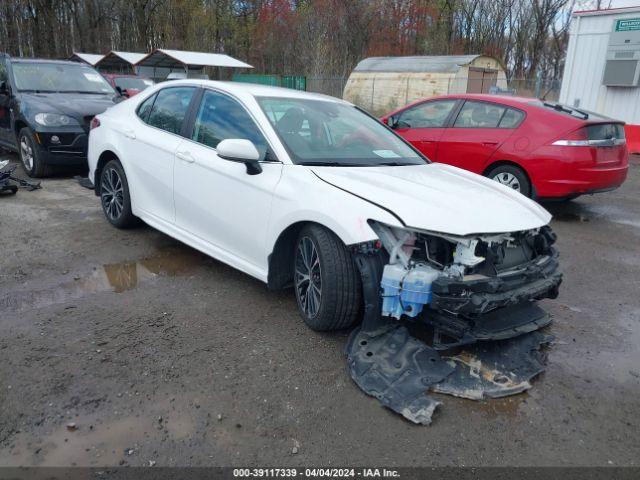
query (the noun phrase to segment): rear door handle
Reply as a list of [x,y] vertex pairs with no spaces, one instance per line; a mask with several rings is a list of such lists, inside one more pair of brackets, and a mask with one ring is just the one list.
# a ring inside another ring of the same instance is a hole
[[195,158],[187,151],[179,151],[176,153],[176,157],[181,160],[188,163],[193,163],[195,162]]
[[131,139],[135,139],[136,137],[135,131],[131,129],[127,128],[126,127],[123,131],[123,134],[127,137]]

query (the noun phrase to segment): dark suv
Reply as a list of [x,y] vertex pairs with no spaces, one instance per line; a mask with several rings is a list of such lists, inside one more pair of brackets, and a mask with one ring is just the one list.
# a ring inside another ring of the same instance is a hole
[[55,166],[84,166],[87,161],[88,134],[92,118],[105,110],[121,99],[104,78],[90,66],[75,62],[11,57],[0,53],[0,146],[18,152],[25,169],[31,177],[47,177]]

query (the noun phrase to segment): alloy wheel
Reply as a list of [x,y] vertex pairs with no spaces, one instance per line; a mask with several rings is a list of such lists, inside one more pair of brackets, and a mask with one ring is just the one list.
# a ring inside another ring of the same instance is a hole
[[520,183],[515,175],[511,173],[507,172],[501,172],[495,175],[494,175],[492,179],[519,192],[520,192],[521,188]]
[[115,168],[108,168],[103,173],[101,177],[101,199],[104,212],[108,216],[110,220],[116,221],[120,216],[124,208],[124,192],[123,183],[119,173]]
[[296,253],[295,262],[295,283],[296,293],[300,307],[308,318],[312,318],[316,316],[319,310],[322,297],[322,291],[321,268],[318,251],[312,239],[305,236],[300,239]]
[[32,147],[26,135],[23,135],[20,140],[20,153],[23,164],[27,172],[32,172],[34,163],[33,151]]

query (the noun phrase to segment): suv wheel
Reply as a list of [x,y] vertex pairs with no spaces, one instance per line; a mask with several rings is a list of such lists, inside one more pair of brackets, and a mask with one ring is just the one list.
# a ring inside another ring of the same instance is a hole
[[101,203],[105,216],[110,223],[118,228],[124,229],[133,227],[139,223],[139,219],[132,214],[128,183],[123,169],[119,161],[115,160],[111,160],[103,168],[100,175],[100,191]]
[[360,312],[361,302],[361,282],[358,270],[351,253],[337,236],[323,227],[315,225],[304,227],[299,235],[294,256],[294,285],[299,312],[306,324],[315,331],[323,331],[343,329],[354,324]]
[[522,169],[514,165],[503,164],[492,168],[484,175],[487,177],[519,192],[527,197],[531,198],[531,185],[526,175]]
[[21,129],[18,135],[18,148],[20,159],[27,174],[31,177],[41,178],[50,175],[52,171],[51,167],[42,162],[40,151],[36,144],[34,136],[30,128],[26,127]]

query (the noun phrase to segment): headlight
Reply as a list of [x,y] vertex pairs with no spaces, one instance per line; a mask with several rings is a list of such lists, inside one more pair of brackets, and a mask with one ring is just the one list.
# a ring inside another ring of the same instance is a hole
[[52,113],[39,113],[35,115],[35,121],[39,124],[43,126],[53,127],[62,126],[76,126],[80,124],[75,119],[70,116]]

